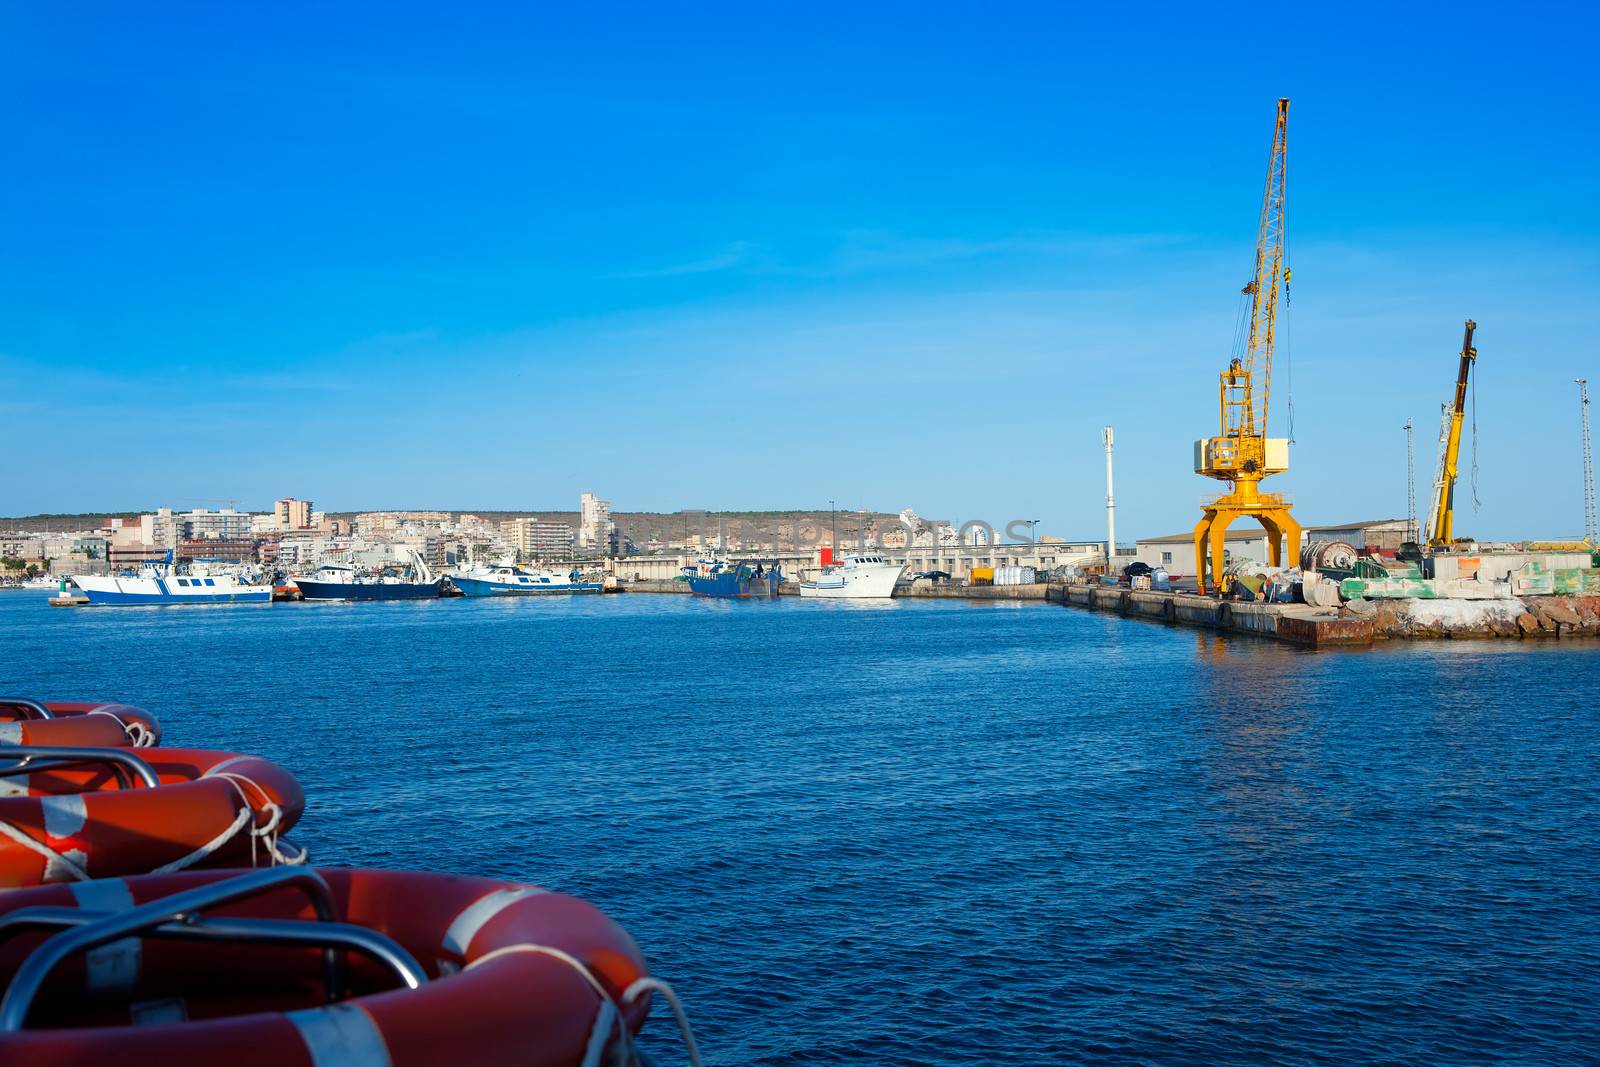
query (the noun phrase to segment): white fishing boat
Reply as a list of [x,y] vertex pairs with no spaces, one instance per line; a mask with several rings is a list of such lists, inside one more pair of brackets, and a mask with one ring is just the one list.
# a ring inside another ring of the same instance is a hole
[[850,554],[839,564],[825,567],[817,579],[800,581],[800,596],[807,597],[851,599],[890,598],[904,566],[877,554]]
[[603,584],[599,582],[585,582],[577,568],[566,574],[548,570],[527,570],[509,563],[500,563],[458,569],[450,574],[451,582],[468,597],[596,593],[603,591]]
[[138,572],[104,576],[80,575],[71,578],[66,589],[67,595],[80,594],[88,599],[88,605],[143,606],[244,603],[271,603],[272,586],[247,584],[232,574],[176,574],[168,564],[148,564]]

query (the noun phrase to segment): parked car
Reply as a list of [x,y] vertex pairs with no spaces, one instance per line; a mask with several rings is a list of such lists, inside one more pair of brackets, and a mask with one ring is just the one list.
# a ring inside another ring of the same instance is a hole
[[937,583],[951,580],[952,576],[951,573],[939,570],[919,572],[913,575],[911,580],[923,579],[927,579],[932,582]]

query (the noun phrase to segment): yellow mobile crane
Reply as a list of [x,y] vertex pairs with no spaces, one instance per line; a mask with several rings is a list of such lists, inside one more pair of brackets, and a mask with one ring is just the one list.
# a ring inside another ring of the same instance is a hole
[[1467,319],[1458,370],[1453,406],[1446,409],[1440,461],[1434,488],[1434,499],[1428,522],[1427,546],[1430,550],[1449,549],[1453,543],[1453,498],[1458,469],[1459,451],[1470,371],[1478,355],[1472,343],[1477,323]]
[[1250,297],[1249,336],[1242,356],[1235,356],[1220,377],[1220,434],[1194,443],[1194,471],[1230,484],[1230,491],[1205,504],[1202,518],[1193,530],[1199,591],[1208,591],[1208,547],[1210,588],[1223,589],[1226,529],[1237,517],[1255,516],[1268,533],[1270,558],[1273,566],[1283,566],[1285,542],[1292,553],[1299,550],[1301,531],[1283,495],[1259,492],[1262,478],[1288,469],[1288,440],[1266,437],[1279,288],[1289,277],[1285,260],[1285,189],[1287,97],[1278,101],[1276,122],[1260,219],[1253,278],[1242,292]]

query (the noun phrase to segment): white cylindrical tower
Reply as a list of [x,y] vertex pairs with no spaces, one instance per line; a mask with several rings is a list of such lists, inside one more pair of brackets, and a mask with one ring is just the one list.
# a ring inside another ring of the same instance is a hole
[[1103,431],[1103,440],[1106,458],[1107,512],[1107,531],[1108,535],[1106,555],[1108,573],[1112,565],[1116,550],[1115,529],[1115,509],[1113,479],[1113,430],[1111,426],[1106,426]]

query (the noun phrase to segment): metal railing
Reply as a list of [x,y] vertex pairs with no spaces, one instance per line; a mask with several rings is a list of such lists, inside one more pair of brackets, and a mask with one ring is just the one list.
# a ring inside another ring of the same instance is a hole
[[155,788],[161,784],[158,774],[145,759],[128,749],[87,747],[26,745],[22,746],[0,746],[0,761],[13,760],[11,764],[0,764],[0,778],[87,765],[108,764],[124,789],[132,785],[130,773],[146,787]]
[[[134,935],[214,941],[322,947],[327,1003],[337,1001],[341,988],[338,949],[361,951],[388,967],[407,986],[414,989],[427,982],[422,968],[404,948],[380,933],[334,920],[332,891],[316,871],[301,867],[277,867],[255,871],[173,894],[121,913],[82,913],[78,909],[49,906],[21,909],[0,919],[0,939],[37,926],[68,927],[33,950],[16,972],[0,1003],[0,1031],[21,1030],[44,981],[67,958]],[[287,887],[302,889],[318,915],[317,921],[222,918],[202,919],[199,911]]]
[[0,707],[7,706],[16,707],[30,713],[29,718],[34,719],[53,719],[56,715],[42,702],[31,698],[15,697],[0,697]]

